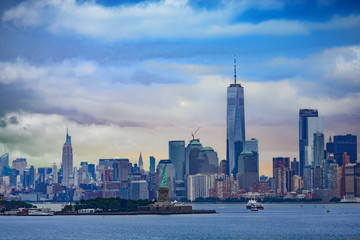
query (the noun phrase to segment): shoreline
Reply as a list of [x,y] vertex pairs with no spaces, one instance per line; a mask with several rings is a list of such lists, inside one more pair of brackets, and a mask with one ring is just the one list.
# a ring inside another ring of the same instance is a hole
[[55,211],[53,215],[31,215],[11,214],[0,214],[0,216],[51,216],[56,216],[54,215],[61,216],[84,216],[95,215],[99,216],[112,215],[161,215],[188,214],[213,214],[217,213],[216,210],[194,210],[191,212],[157,212],[145,211],[125,212],[102,212],[88,213],[68,212],[56,212]]

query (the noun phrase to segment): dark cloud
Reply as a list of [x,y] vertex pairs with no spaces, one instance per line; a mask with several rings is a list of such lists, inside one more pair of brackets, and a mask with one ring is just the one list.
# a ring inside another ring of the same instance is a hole
[[5,128],[7,125],[6,121],[4,120],[0,120],[0,126],[1,128]]
[[45,104],[41,97],[33,90],[24,87],[22,83],[8,84],[0,84],[0,116],[4,116],[6,113],[11,112],[23,110],[24,111],[36,111],[37,109]]
[[12,124],[16,125],[20,123],[19,122],[16,116],[13,116],[9,118],[9,123]]

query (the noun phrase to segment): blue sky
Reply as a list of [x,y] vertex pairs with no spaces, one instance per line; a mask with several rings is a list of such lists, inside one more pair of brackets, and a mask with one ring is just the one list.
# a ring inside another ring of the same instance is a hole
[[169,140],[190,140],[192,131],[201,126],[198,136],[203,144],[212,146],[218,153],[221,160],[225,157],[226,120],[226,88],[233,79],[233,56],[237,57],[237,75],[245,90],[246,138],[257,137],[260,142],[260,171],[271,175],[271,158],[278,156],[298,157],[298,108],[317,108],[325,120],[325,136],[350,133],[359,135],[360,109],[360,3],[356,1],[325,1],[236,0],[207,1],[203,0],[119,1],[32,0],[22,1],[15,0],[0,2],[0,142],[2,151],[9,151],[11,158],[27,157],[32,164],[43,166],[61,162],[61,152],[66,126],[68,124],[73,140],[76,165],[82,161],[96,162],[100,157],[128,157],[135,163],[141,150],[147,165],[149,156],[154,155],[158,160],[168,158],[167,145]]

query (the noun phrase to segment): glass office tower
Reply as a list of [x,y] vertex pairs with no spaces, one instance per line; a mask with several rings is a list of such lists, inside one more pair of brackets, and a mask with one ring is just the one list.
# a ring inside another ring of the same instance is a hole
[[[314,137],[314,133],[318,131],[324,132],[323,119],[324,118],[318,117],[318,110],[314,109],[300,109],[299,114],[299,142],[300,164],[300,176],[303,177],[303,172],[305,164],[306,152],[309,156],[310,150],[313,157],[313,147]],[[312,156],[312,159],[308,159],[307,165],[312,165],[314,160]],[[305,151],[307,148],[309,151]]]
[[227,154],[226,158],[227,162],[227,172],[230,177],[231,173],[236,178],[237,168],[237,161],[239,156],[244,149],[245,139],[245,125],[244,102],[244,89],[240,84],[236,84],[236,77],[235,79],[235,83],[230,85],[227,89],[227,145],[226,143],[227,150]]

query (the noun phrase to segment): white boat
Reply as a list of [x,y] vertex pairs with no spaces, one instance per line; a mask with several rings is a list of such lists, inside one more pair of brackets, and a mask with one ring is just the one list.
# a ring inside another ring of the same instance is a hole
[[249,209],[256,209],[260,210],[264,209],[263,205],[259,203],[254,199],[251,199],[251,201],[250,199],[246,205],[246,208]]
[[53,216],[54,214],[54,212],[49,208],[31,208],[30,210],[29,208],[28,215],[31,216]]

